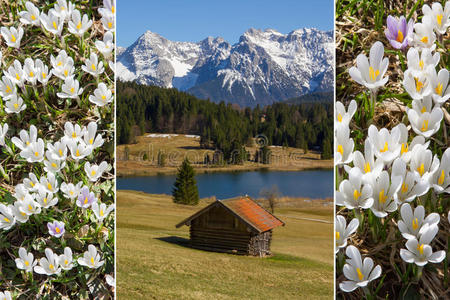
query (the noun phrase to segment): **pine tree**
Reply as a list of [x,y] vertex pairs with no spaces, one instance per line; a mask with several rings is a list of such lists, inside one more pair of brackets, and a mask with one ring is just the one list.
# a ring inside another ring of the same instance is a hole
[[178,170],[177,176],[174,185],[172,192],[173,197],[173,201],[176,203],[193,205],[197,205],[199,201],[198,189],[195,178],[195,172],[193,168],[190,164],[188,159],[186,158]]

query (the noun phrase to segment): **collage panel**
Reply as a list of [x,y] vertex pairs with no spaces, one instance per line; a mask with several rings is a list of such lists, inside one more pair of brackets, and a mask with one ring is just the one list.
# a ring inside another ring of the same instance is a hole
[[[135,5],[119,2],[117,19],[117,209],[117,298],[129,299],[333,299],[333,293],[333,122],[334,68],[333,1],[317,1],[313,4],[296,1],[197,1],[193,2],[173,1],[156,2],[135,1]],[[314,5],[323,7],[319,12]]]
[[450,124],[449,49],[450,1],[336,1],[336,100],[335,115],[336,209],[335,230],[336,252],[336,299],[449,299],[449,289],[450,169],[449,128]]
[[2,1],[0,8],[1,39],[0,44],[0,290],[0,299],[114,299],[115,184],[114,165],[115,133],[114,124],[114,38],[115,10],[110,1],[59,1]]

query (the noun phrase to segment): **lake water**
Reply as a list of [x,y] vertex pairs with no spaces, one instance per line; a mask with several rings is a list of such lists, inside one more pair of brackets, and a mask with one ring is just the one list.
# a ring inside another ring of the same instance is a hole
[[[196,177],[200,198],[215,196],[219,199],[224,199],[244,195],[248,195],[254,198],[259,197],[261,190],[270,188],[275,185],[278,189],[279,193],[284,196],[314,198],[320,198],[333,197],[333,170],[312,170],[295,172],[271,171],[235,172],[218,173],[197,174]],[[159,175],[157,176],[130,177],[124,178],[117,178],[117,189],[135,190],[155,194],[171,194],[176,175]]]

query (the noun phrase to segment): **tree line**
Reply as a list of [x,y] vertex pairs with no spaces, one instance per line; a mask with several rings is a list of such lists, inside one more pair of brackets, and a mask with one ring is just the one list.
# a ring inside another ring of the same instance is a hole
[[126,144],[135,142],[136,136],[149,132],[188,134],[195,134],[201,136],[200,142],[202,147],[216,149],[223,153],[223,158],[227,161],[234,155],[241,153],[240,160],[245,160],[247,155],[244,146],[249,146],[253,143],[256,136],[264,136],[263,144],[285,146],[322,151],[322,158],[331,158],[333,141],[333,108],[331,103],[312,103],[290,104],[280,102],[265,107],[241,108],[235,104],[215,103],[208,100],[201,100],[189,94],[177,90],[152,86],[140,85],[133,82],[119,82],[117,84],[117,140],[119,144]]

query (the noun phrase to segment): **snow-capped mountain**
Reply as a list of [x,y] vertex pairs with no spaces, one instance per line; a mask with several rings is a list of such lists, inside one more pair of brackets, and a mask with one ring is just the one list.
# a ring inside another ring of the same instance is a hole
[[282,34],[272,29],[264,30],[250,29],[240,37],[239,43],[232,45],[220,37],[216,38],[209,37],[197,43],[170,41],[155,33],[148,31],[129,47],[125,50],[121,49],[116,68],[119,80],[126,81],[136,81],[142,84],[174,87],[204,99],[208,98],[215,102],[224,101],[246,106],[264,105],[313,92],[332,90],[334,82],[333,61],[334,48],[332,31],[326,32],[313,29],[299,29],[286,34]]

